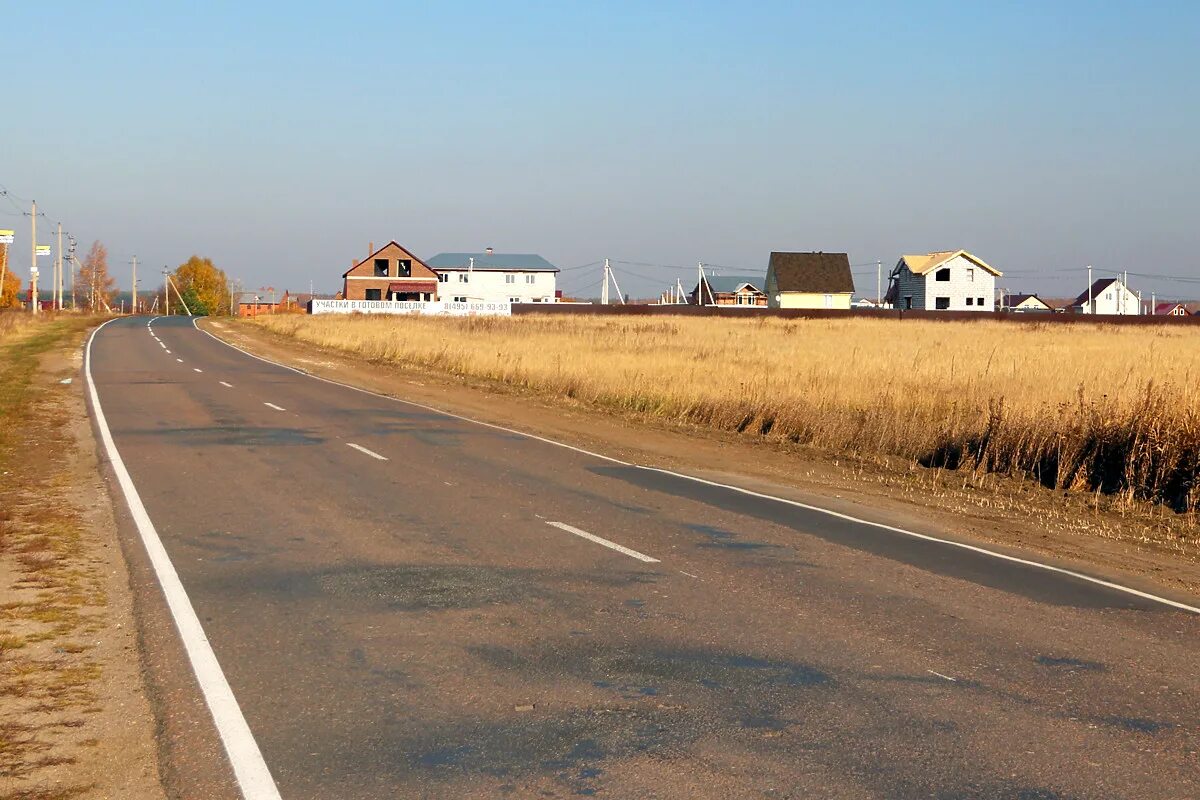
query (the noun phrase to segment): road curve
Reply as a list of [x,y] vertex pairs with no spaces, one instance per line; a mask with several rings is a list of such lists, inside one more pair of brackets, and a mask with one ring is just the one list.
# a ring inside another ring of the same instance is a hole
[[[108,432],[280,797],[289,798],[445,798],[602,796],[616,798],[1180,798],[1200,796],[1199,616],[1137,596],[1035,567],[618,462],[324,382],[241,354],[177,318],[131,318],[109,323],[94,336],[88,364]],[[200,706],[165,694],[161,714],[211,727]],[[133,571],[143,604],[162,603],[155,572]]]

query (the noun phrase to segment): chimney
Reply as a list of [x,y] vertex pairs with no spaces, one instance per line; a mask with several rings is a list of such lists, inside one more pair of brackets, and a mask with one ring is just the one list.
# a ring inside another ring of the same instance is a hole
[[368,257],[375,252],[374,244],[372,240],[369,244]]

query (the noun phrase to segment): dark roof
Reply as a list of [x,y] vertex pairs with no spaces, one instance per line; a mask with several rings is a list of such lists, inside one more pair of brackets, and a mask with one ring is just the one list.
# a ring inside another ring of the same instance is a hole
[[712,276],[705,276],[705,280],[712,292],[717,293],[734,293],[742,286],[747,284],[762,293],[765,284],[765,276],[761,275],[746,276],[718,275]]
[[771,252],[768,274],[774,273],[777,290],[782,292],[835,293],[853,293],[854,287],[848,256],[844,253],[833,253],[815,252],[809,253]]
[[1019,305],[1029,299],[1035,299],[1044,305],[1051,307],[1049,303],[1036,294],[1031,294],[1019,293],[1017,294],[1011,294],[1007,295],[1006,304],[1011,307]]
[[432,257],[424,263],[432,269],[468,269],[470,261],[474,257],[473,269],[486,270],[557,271],[559,269],[538,254],[510,254],[494,253],[490,254],[484,253],[441,253]]
[[1076,306],[1086,305],[1090,297],[1093,301],[1098,295],[1110,286],[1118,281],[1116,278],[1103,278],[1094,281],[1089,291],[1085,291],[1075,298],[1071,305]]

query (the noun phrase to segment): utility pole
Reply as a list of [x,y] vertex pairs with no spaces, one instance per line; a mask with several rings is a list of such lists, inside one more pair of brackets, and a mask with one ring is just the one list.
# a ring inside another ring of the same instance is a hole
[[131,313],[135,315],[137,314],[137,256],[133,255],[131,259],[132,269],[132,277],[131,281],[132,285],[132,292]]
[[38,313],[38,301],[36,283],[38,269],[37,266],[37,242],[36,227],[37,212],[36,201],[32,201],[30,214],[31,220],[31,312],[35,314]]
[[1094,302],[1092,294],[1092,265],[1087,265],[1088,277],[1088,300],[1087,313],[1094,314],[1095,312]]
[[609,288],[610,262],[608,258],[605,257],[603,271],[603,282],[601,294],[601,305],[609,305]]
[[168,275],[168,270],[165,265],[162,270],[162,273],[164,277],[164,314],[169,317],[170,313],[169,298],[169,290],[170,288],[167,282],[169,280]]
[[881,285],[882,273],[881,260],[877,260],[877,299],[876,303],[877,307],[882,305]]
[[58,257],[54,262],[54,307],[55,311],[62,311],[62,224],[60,221],[59,226],[59,250]]

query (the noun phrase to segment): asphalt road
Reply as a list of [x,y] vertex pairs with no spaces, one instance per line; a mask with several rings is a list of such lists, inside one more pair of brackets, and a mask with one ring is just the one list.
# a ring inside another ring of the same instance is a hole
[[[251,358],[194,329],[189,319],[111,322],[93,340],[91,372],[112,436],[283,798],[611,797],[616,798],[1200,798],[1200,617],[1068,576],[636,467],[320,381]],[[164,716],[210,726],[202,708],[162,697]],[[134,571],[144,603],[160,602],[151,572]],[[187,761],[187,748],[168,746],[169,758]]]

